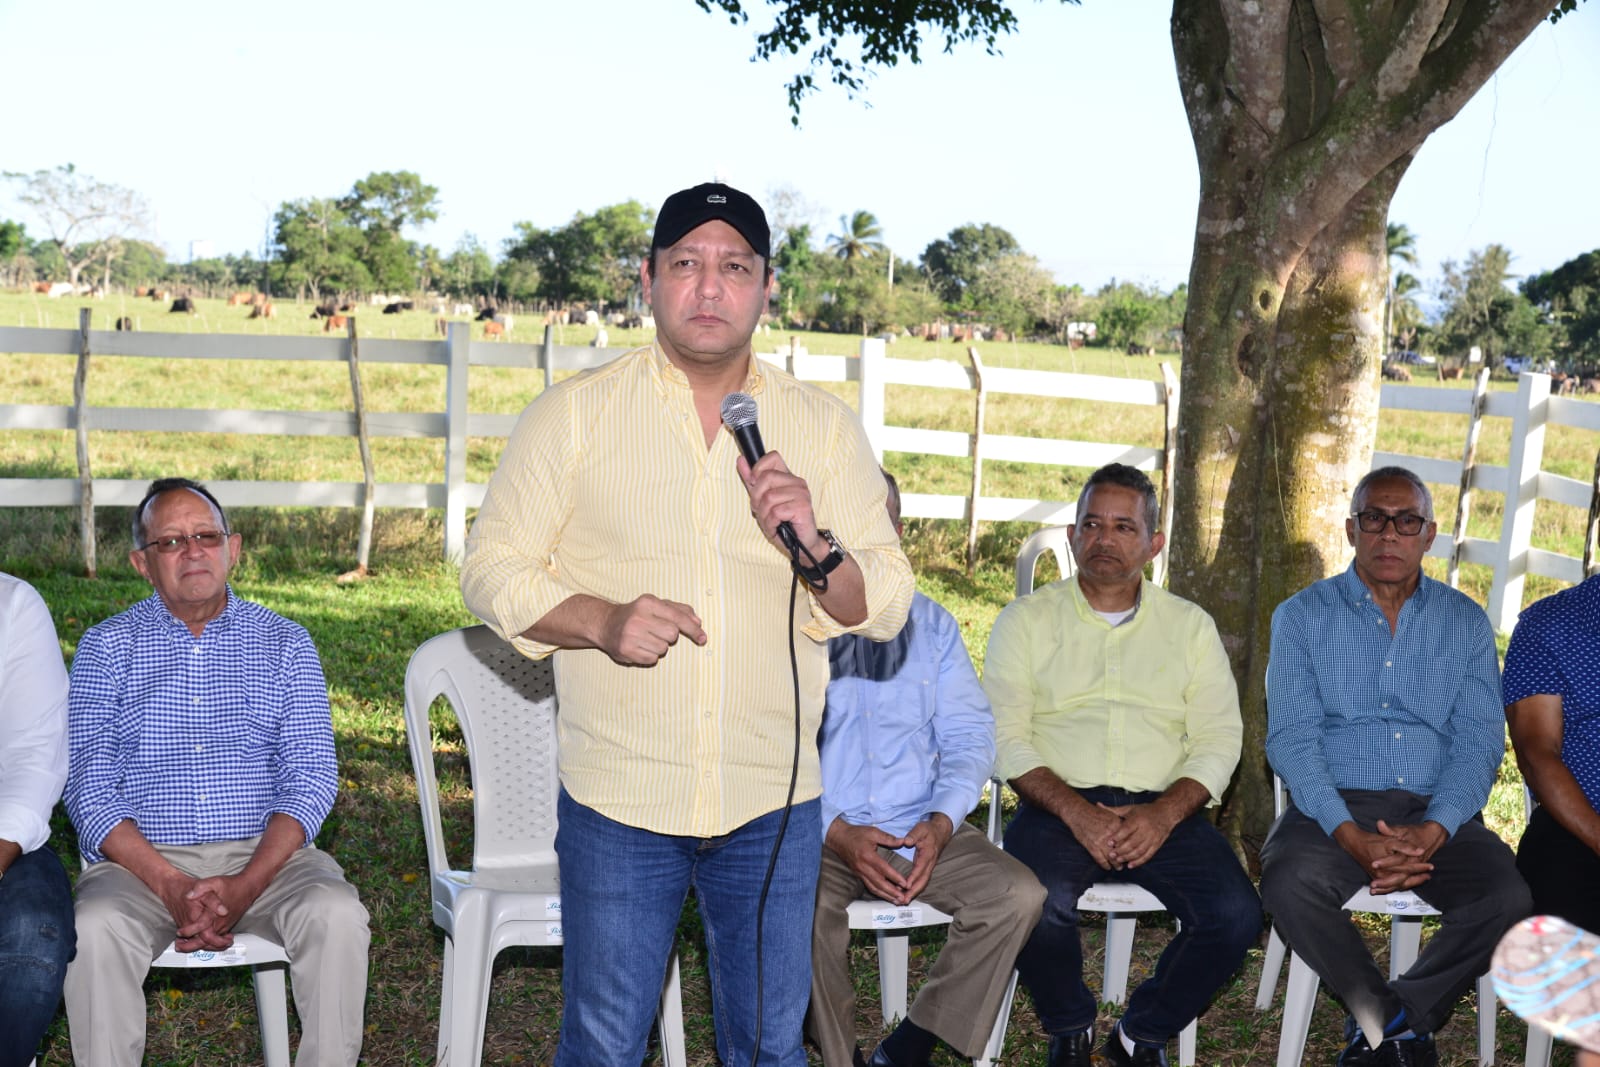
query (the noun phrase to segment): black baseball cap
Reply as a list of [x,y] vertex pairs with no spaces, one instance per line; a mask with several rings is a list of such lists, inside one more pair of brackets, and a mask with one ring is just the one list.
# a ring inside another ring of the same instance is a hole
[[651,247],[652,251],[672,245],[693,229],[710,220],[721,220],[732,226],[764,260],[770,257],[770,231],[764,212],[758,203],[748,195],[725,184],[712,182],[677,192],[668,197],[658,214]]

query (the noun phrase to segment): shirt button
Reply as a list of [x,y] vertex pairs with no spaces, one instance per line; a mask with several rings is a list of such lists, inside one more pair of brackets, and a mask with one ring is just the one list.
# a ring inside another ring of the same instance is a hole
[[1399,776],[1396,780],[1398,784],[1403,784],[1405,780],[1403,776]]
[[1402,735],[1398,730],[1394,735],[1394,739],[1400,739]]
[[199,753],[204,751],[204,746],[200,744],[196,744],[194,747],[195,752]]
[[1386,661],[1385,664],[1386,668],[1388,667],[1392,667],[1392,661]]
[[1388,702],[1384,702],[1381,706],[1383,708],[1387,710],[1390,706]]

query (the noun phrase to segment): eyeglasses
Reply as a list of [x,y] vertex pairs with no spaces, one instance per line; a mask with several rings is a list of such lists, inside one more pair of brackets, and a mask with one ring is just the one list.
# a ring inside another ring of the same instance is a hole
[[1366,510],[1353,514],[1362,533],[1382,534],[1388,524],[1392,523],[1397,534],[1408,537],[1418,535],[1428,521],[1423,516],[1409,512],[1390,514],[1374,510]]
[[140,548],[153,548],[161,554],[170,554],[183,551],[191,542],[203,549],[214,549],[221,545],[228,535],[225,531],[212,530],[186,534],[171,535],[149,540]]

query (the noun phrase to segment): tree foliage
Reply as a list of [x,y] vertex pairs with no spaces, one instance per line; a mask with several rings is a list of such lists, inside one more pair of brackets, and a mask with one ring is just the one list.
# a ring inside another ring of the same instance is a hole
[[932,286],[945,302],[953,307],[961,305],[967,291],[990,265],[1003,257],[1022,252],[1020,245],[1014,236],[1004,228],[986,223],[969,224],[954,227],[946,237],[932,241],[923,252],[922,266]]
[[44,225],[71,283],[77,286],[82,271],[93,262],[114,260],[123,242],[149,228],[149,208],[143,197],[131,190],[92,178],[69,163],[50,169],[43,169],[30,173],[4,171],[4,177],[18,186],[17,200],[32,209]]
[[828,238],[828,251],[840,259],[852,260],[882,255],[886,249],[882,240],[882,227],[875,215],[870,211],[858,210],[850,215],[840,217],[840,230]]
[[1507,287],[1512,278],[1510,251],[1496,243],[1470,253],[1464,266],[1447,260],[1442,266],[1438,296],[1445,308],[1434,339],[1437,351],[1464,362],[1472,348],[1478,348],[1490,369],[1500,368],[1506,356],[1514,354],[1542,359],[1550,354],[1552,343],[1551,330],[1526,296]]
[[1581,254],[1551,271],[1531,276],[1523,282],[1522,293],[1539,308],[1557,335],[1553,343],[1558,357],[1572,366],[1592,370],[1600,367],[1600,249]]
[[516,223],[517,235],[505,242],[506,259],[529,265],[537,271],[537,296],[558,303],[584,301],[599,304],[622,305],[638,283],[639,270],[649,247],[654,211],[631,199],[624,203],[602,207],[591,215],[579,212],[568,225],[544,231],[528,222]]
[[421,249],[403,235],[405,230],[436,218],[438,190],[410,171],[375,172],[354,183],[349,193],[335,198],[307,198],[282,203],[274,217],[274,285],[287,289],[296,289],[318,296],[375,289],[412,290],[420,285]]

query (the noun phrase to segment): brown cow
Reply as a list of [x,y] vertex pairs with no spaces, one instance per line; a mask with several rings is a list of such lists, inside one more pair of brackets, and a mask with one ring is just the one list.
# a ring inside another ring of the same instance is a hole
[[248,305],[253,303],[252,294],[240,292],[236,292],[228,297],[227,302],[227,306],[231,307]]
[[1464,374],[1464,368],[1460,367],[1445,367],[1439,364],[1438,371],[1438,379],[1442,381],[1459,380],[1463,378]]
[[348,320],[346,316],[334,313],[327,316],[324,321],[324,332],[327,333],[337,330],[344,330]]
[[49,294],[53,283],[47,282],[35,282],[32,287],[32,292],[36,294]]
[[1600,393],[1600,378],[1593,377],[1583,378],[1577,389],[1580,394],[1593,394]]
[[484,339],[504,338],[504,327],[502,323],[494,321],[488,321],[484,323]]
[[449,321],[446,317],[438,317],[435,321],[435,331],[438,336],[447,336]]
[[271,319],[276,318],[276,310],[274,305],[270,301],[262,300],[264,301],[252,305],[248,318],[253,320],[258,318]]

